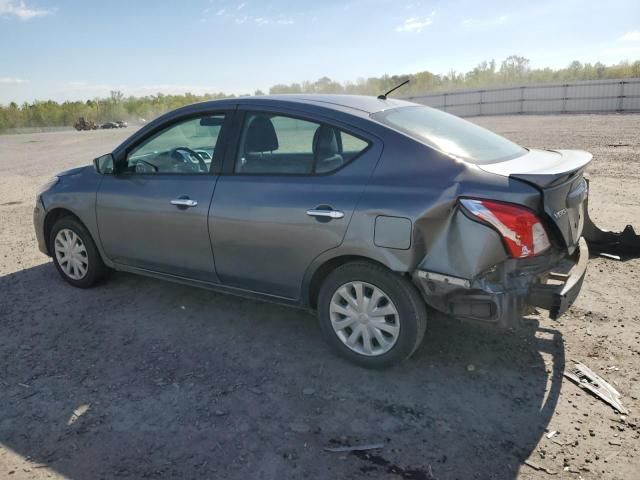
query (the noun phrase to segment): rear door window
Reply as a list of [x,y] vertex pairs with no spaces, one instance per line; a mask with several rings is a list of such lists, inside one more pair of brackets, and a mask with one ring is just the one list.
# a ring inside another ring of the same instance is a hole
[[302,175],[325,174],[335,171],[348,163],[367,148],[369,143],[330,125],[286,116],[267,113],[246,113],[234,172],[241,174],[284,175]]

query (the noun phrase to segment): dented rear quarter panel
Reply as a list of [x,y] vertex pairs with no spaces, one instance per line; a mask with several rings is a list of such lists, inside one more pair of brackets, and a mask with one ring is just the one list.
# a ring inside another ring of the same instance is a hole
[[[385,138],[384,152],[354,214],[340,251],[344,254],[366,255],[384,264],[395,271],[412,273],[418,267],[469,279],[506,256],[500,237],[489,227],[471,221],[458,209],[457,200],[462,197],[484,198],[520,204],[537,211],[542,207],[540,193],[535,187],[520,181],[485,172],[474,165],[453,159],[401,134],[392,133]],[[380,216],[407,218],[411,223],[409,248],[389,248],[376,245],[374,241],[376,220]]]

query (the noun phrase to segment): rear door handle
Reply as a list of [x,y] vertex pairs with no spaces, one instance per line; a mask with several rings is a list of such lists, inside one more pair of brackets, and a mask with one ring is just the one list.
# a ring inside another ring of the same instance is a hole
[[198,202],[194,200],[182,198],[177,198],[179,199],[174,199],[169,202],[173,205],[174,205],[182,207],[194,207],[198,205]]
[[306,214],[310,216],[316,217],[320,217],[334,219],[340,219],[344,217],[344,213],[342,211],[334,210],[315,209],[307,210]]

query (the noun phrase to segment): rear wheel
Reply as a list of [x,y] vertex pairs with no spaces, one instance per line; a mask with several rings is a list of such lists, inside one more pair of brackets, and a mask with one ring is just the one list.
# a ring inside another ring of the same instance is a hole
[[55,223],[51,231],[49,248],[56,268],[63,279],[72,285],[81,288],[89,288],[105,277],[108,271],[88,231],[79,221],[72,217],[63,217]]
[[425,304],[416,289],[410,281],[376,264],[365,262],[352,262],[339,267],[328,276],[321,287],[318,300],[318,315],[321,328],[326,339],[341,356],[359,365],[369,368],[385,368],[409,358],[422,341],[426,328],[427,317]]

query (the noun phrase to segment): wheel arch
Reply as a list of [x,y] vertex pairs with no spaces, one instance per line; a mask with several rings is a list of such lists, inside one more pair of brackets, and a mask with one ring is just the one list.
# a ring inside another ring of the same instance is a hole
[[85,223],[80,218],[80,217],[70,210],[62,207],[58,207],[51,210],[46,214],[44,222],[44,236],[46,244],[47,252],[51,257],[52,253],[50,250],[50,237],[52,229],[56,222],[61,219],[67,217],[71,217],[77,221],[90,233],[90,231]]
[[[308,270],[303,283],[302,296],[302,304],[306,307],[310,308],[314,310],[317,308],[317,299],[322,284],[328,275],[337,268],[347,263],[358,261],[363,261],[378,265],[388,269],[390,268],[382,262],[373,258],[361,255],[351,254],[341,254],[321,261],[317,261]],[[401,274],[407,272],[397,272]]]

